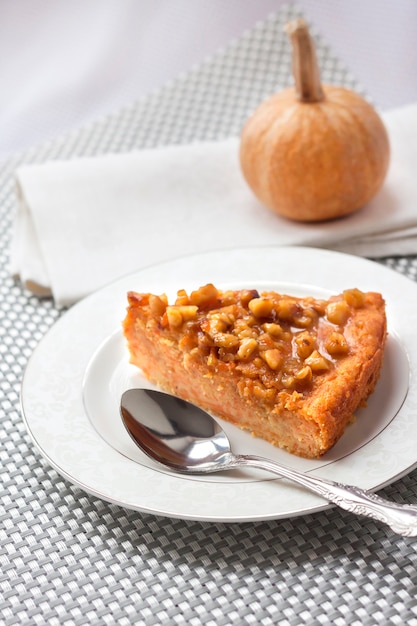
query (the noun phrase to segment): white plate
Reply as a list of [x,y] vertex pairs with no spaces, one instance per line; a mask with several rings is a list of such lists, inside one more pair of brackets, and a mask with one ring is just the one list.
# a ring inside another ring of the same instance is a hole
[[389,336],[383,369],[375,393],[336,446],[319,461],[302,459],[288,454],[225,423],[234,451],[260,454],[313,474],[375,490],[399,478],[417,465],[417,334],[417,284],[382,265],[353,256],[316,249],[293,247],[288,248],[257,248],[220,251],[179,259],[141,270],[106,287],[71,308],[48,332],[30,358],[23,380],[21,396],[24,419],[29,433],[42,454],[59,473],[86,491],[116,504],[140,511],[187,519],[240,522],[288,517],[324,509],[330,505],[321,498],[279,478],[248,470],[202,477],[175,475],[155,465],[136,449],[121,425],[118,406],[121,393],[128,387],[146,384],[139,370],[128,363],[128,357],[120,327],[125,314],[127,290],[165,292],[172,297],[179,288],[193,289],[210,281],[222,288],[247,287],[321,296],[354,287],[367,291],[380,291],[386,298]]

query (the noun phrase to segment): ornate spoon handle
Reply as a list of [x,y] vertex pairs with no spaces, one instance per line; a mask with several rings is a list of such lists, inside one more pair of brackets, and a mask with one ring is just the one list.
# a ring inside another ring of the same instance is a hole
[[251,455],[233,455],[232,466],[240,466],[244,465],[266,470],[298,483],[340,507],[356,514],[369,517],[385,523],[395,532],[403,536],[412,537],[417,535],[417,506],[407,504],[403,505],[388,501],[371,492],[357,487],[323,479],[302,473],[263,458]]

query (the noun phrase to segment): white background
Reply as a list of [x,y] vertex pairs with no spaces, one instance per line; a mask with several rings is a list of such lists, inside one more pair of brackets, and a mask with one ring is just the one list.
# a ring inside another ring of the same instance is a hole
[[[66,131],[85,125],[142,97],[199,63],[284,4],[284,0],[0,0],[0,159],[40,143]],[[348,66],[379,108],[387,109],[417,100],[417,0],[299,0],[298,5],[321,33],[339,58]]]

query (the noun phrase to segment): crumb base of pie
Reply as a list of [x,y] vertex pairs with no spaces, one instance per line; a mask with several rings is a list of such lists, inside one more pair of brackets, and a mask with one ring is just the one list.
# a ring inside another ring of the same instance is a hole
[[293,454],[308,458],[319,458],[339,440],[357,409],[365,405],[368,397],[374,390],[382,364],[387,332],[384,300],[379,293],[364,293],[356,289],[348,290],[327,300],[252,290],[221,291],[210,283],[190,293],[180,290],[174,303],[170,304],[166,296],[129,291],[127,312],[123,325],[131,362],[141,369],[146,378],[164,390],[189,401],[212,413]]

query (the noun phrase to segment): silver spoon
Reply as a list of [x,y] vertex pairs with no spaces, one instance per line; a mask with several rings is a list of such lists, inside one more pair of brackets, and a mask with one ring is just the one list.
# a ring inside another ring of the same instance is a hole
[[121,412],[122,420],[132,439],[146,455],[174,471],[189,474],[203,474],[222,471],[244,466],[256,467],[279,475],[303,486],[342,508],[357,514],[367,516],[386,523],[398,534],[409,537],[417,536],[417,506],[397,504],[386,500],[369,491],[308,475],[258,456],[235,454],[231,451],[229,440],[217,421],[204,411],[186,401],[159,391],[144,389],[131,389],[123,393],[121,400]]

